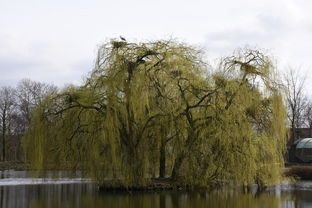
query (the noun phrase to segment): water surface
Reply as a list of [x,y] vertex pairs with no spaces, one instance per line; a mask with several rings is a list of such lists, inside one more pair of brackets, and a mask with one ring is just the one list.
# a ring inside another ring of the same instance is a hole
[[7,208],[22,208],[26,207],[35,208],[71,208],[75,207],[80,208],[106,207],[117,208],[138,208],[142,207],[155,208],[159,208],[194,207],[198,208],[205,207],[214,207],[249,208],[271,208],[280,207],[291,208],[312,207],[312,181],[292,183],[282,183],[281,186],[271,188],[264,192],[258,192],[254,190],[248,194],[241,190],[224,189],[209,192],[205,191],[175,191],[140,193],[115,193],[99,192],[97,186],[89,180],[81,180],[79,175],[73,178],[68,176],[63,172],[51,172],[49,179],[33,178],[29,172],[21,171],[2,171],[0,174],[0,207]]

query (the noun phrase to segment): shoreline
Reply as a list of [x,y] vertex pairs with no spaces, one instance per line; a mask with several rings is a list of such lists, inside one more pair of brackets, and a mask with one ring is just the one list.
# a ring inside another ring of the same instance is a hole
[[285,167],[283,171],[283,175],[287,177],[290,177],[301,180],[312,180],[312,165],[292,165],[294,166]]
[[[151,191],[156,192],[161,191],[182,190],[186,190],[213,189],[218,188],[224,185],[224,183],[216,184],[212,184],[206,187],[201,186],[192,186],[182,185],[177,183],[170,178],[152,178],[148,184],[144,185],[127,187],[121,183],[110,181],[105,181],[101,184],[97,185],[99,190],[105,192],[130,192],[128,191],[149,192]],[[312,180],[312,164],[306,163],[287,163],[283,169],[282,168],[282,173],[284,177],[296,180],[297,181],[307,181]],[[19,161],[6,161],[4,162],[0,162],[0,171],[8,171],[12,170],[17,171],[33,171],[28,165],[23,162]],[[266,189],[266,187],[263,188]]]
[[181,188],[174,184],[170,178],[152,178],[149,184],[141,186],[134,186],[128,187],[121,185],[112,185],[111,182],[113,181],[107,181],[107,183],[102,183],[104,184],[99,185],[99,190],[105,192],[127,192],[131,191],[140,192],[150,192],[178,190],[181,190]]
[[29,170],[31,169],[28,166],[27,168],[27,164],[21,161],[4,161],[0,162],[0,171],[10,170],[14,169],[13,170],[21,171],[26,170],[24,171]]

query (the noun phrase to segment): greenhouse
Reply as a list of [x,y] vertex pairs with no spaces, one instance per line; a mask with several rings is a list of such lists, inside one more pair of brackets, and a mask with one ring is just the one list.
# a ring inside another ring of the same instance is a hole
[[296,146],[296,157],[300,160],[304,162],[312,162],[312,138],[305,138],[299,141],[298,142]]

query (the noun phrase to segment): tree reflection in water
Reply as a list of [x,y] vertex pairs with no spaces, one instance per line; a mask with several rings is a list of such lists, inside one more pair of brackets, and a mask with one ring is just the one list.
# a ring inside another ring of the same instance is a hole
[[130,193],[118,193],[98,192],[96,185],[90,184],[59,184],[53,185],[49,184],[47,185],[26,185],[0,186],[0,207],[4,207],[13,208],[17,207],[21,208],[25,207],[38,208],[56,208],[60,207],[73,208],[85,208],[99,207],[122,208],[137,208],[141,207],[158,208],[197,207],[195,208],[208,207],[219,207],[223,208],[227,207],[236,208],[258,208],[262,207],[271,208],[282,207],[291,208],[312,206],[312,192],[308,191],[298,191],[284,192],[277,194],[272,192],[254,193],[244,193],[237,190],[217,190],[209,192],[205,191],[196,191],[188,192],[180,191],[156,192],[144,193],[140,192]]

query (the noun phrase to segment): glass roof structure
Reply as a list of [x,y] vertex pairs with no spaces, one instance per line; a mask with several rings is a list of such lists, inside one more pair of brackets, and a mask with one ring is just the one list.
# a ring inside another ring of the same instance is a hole
[[296,148],[312,148],[312,138],[305,138],[301,140],[297,143]]

